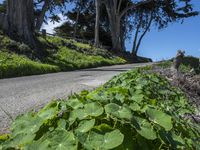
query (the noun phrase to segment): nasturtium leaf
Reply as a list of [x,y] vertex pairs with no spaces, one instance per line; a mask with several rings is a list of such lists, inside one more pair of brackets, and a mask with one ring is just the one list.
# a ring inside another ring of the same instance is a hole
[[142,94],[137,94],[135,93],[131,98],[131,100],[136,101],[134,102],[141,103],[143,101],[144,97],[144,95]]
[[120,110],[118,110],[118,118],[130,120],[132,119],[132,114],[131,109],[125,106],[122,106]]
[[139,90],[143,89],[143,86],[141,84],[137,84],[139,85],[135,86],[135,89]]
[[148,107],[148,110],[147,108],[146,113],[150,120],[155,123],[158,124],[164,128],[168,131],[172,129],[173,126],[172,122],[172,120],[171,116],[170,116],[167,114],[161,111],[157,110],[153,108]]
[[88,114],[90,116],[98,117],[99,116],[102,114],[103,114],[104,110],[102,106],[96,102],[91,103],[85,104],[84,109],[87,115]]
[[105,107],[105,112],[108,114],[113,114],[117,115],[117,110],[118,112],[121,108],[122,107],[114,103],[109,103],[111,104],[107,104]]
[[96,92],[93,92],[89,93],[86,97],[86,99],[88,99],[96,101],[101,101],[101,102],[105,101],[105,97],[104,99],[105,95],[104,97],[100,95]]
[[159,132],[159,136],[162,141],[167,145],[170,145],[172,149],[178,149],[179,146],[179,149],[182,144],[176,141],[176,139],[173,139],[173,137],[172,133],[164,130],[160,130]]
[[116,130],[115,130],[111,132],[105,134],[104,138],[104,142],[103,146],[104,145],[103,147],[106,149],[112,149],[116,147],[117,147],[123,143],[124,136],[118,129]]
[[27,113],[22,116],[17,118],[13,123],[11,127],[12,132],[11,136],[13,137],[16,136],[16,135],[21,133],[26,134],[26,133],[31,135],[32,134],[36,133],[40,128],[44,122],[40,117],[36,116],[31,112]]
[[75,111],[74,109],[75,115],[76,117],[81,120],[86,118],[87,116],[88,118],[88,113],[84,110],[86,109],[76,109]]
[[44,120],[48,120],[51,119],[56,116],[58,112],[57,108],[49,108],[49,109],[41,111],[38,113],[38,116]]
[[69,125],[71,125],[76,121],[77,117],[77,115],[76,110],[74,110],[70,112],[68,120],[69,121]]
[[107,104],[105,107],[105,110],[107,114],[110,114],[118,118],[122,119],[126,119],[131,120],[132,116],[131,110],[126,106],[120,106],[114,103],[109,103],[111,104]]
[[11,139],[7,141],[2,145],[3,149],[8,149],[12,147],[21,147],[19,146],[24,145],[28,143],[29,143],[34,140],[35,136],[35,134],[21,133],[18,134],[14,137]]
[[78,132],[84,132],[82,133],[87,132],[93,128],[95,124],[95,119],[91,119],[93,120],[84,120],[80,122],[78,128],[75,130]]
[[66,129],[66,127],[67,123],[65,119],[60,119],[57,124],[59,129]]
[[48,135],[46,137],[44,141],[46,140],[49,141],[49,146],[48,144],[49,149],[56,150],[65,150],[63,149],[72,150],[77,150],[77,142],[73,133],[74,132],[69,132],[65,130],[56,130],[54,131]]
[[175,142],[176,142],[178,148],[179,146],[179,148],[185,145],[185,141],[184,140],[181,136],[177,136],[176,134],[172,134],[172,137]]
[[159,83],[159,80],[157,76],[152,76],[151,79],[153,82]]
[[138,111],[142,108],[136,103],[131,103],[129,107],[129,108],[134,111]]
[[156,132],[154,130],[152,126],[147,120],[143,118],[135,117],[135,119],[139,125],[139,128],[136,128],[136,131],[142,136],[149,140],[153,140],[157,138]]
[[92,146],[92,149],[103,149],[107,150],[112,149],[117,147],[123,143],[124,136],[117,128],[116,130],[102,134],[98,132],[94,131],[91,131],[89,135],[88,133],[88,137],[85,144],[87,146],[88,144],[91,148]]
[[116,94],[115,96],[115,100],[117,100],[121,102],[122,104],[125,100],[125,97],[127,96],[120,94]]
[[31,143],[27,145],[26,145],[24,149],[27,150],[51,150],[50,146],[49,148],[50,142],[51,141],[47,140],[43,139],[45,140],[34,141]]
[[82,102],[76,98],[77,99],[71,99],[67,101],[66,100],[66,104],[74,109],[83,108],[83,106],[84,106]]
[[90,131],[92,132],[88,133],[88,137],[87,137],[85,142],[84,143],[85,146],[87,147],[91,147],[91,149],[102,149],[104,140],[104,135],[94,131]]
[[46,121],[55,117],[56,117],[56,116],[58,113],[58,102],[52,102],[50,103],[38,112],[37,115],[38,116],[45,121]]

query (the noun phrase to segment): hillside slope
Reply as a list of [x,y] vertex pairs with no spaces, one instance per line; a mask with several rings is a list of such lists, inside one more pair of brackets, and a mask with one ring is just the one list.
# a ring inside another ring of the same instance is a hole
[[[39,43],[38,44],[38,49],[35,51],[25,44],[14,41],[9,38],[2,33],[0,33],[0,78],[16,77],[20,76],[40,74],[72,70],[86,68],[118,64],[123,64],[127,62],[125,60],[112,54],[106,50],[101,49],[97,49],[87,44],[80,43],[73,40],[68,40],[57,37],[48,37],[44,38],[40,36],[38,38]],[[40,54],[38,58],[38,53]]]

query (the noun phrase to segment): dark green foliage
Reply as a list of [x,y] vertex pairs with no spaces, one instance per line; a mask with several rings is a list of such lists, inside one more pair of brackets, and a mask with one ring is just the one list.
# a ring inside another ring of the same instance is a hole
[[183,62],[184,65],[190,67],[190,68],[194,68],[194,69],[198,75],[200,72],[200,59],[196,57],[190,56],[186,56],[188,57],[184,57]]
[[6,7],[7,3],[6,5],[6,0],[2,0],[4,1],[0,4],[0,13],[6,13]]
[[18,149],[40,150],[51,149],[67,149],[71,150],[82,149],[97,149],[102,150],[113,149],[117,150],[150,149],[185,149],[189,150],[198,149],[200,145],[199,141],[200,131],[200,126],[189,122],[191,121],[182,117],[186,114],[195,113],[195,109],[189,105],[185,96],[181,91],[171,86],[168,81],[155,74],[146,74],[146,69],[139,69],[127,72],[115,77],[103,86],[91,92],[83,91],[80,95],[75,94],[65,101],[56,101],[49,104],[38,112],[30,112],[21,116],[16,119],[11,127],[12,131],[9,139],[2,143],[1,149],[7,149],[11,148]]
[[[183,59],[183,61],[180,67],[180,71],[184,73],[187,73],[191,71],[191,69],[194,69],[195,73],[198,74],[200,73],[200,65],[199,58],[191,56],[185,56]],[[169,59],[171,60],[164,61],[157,64],[156,65],[161,67],[164,68],[168,68],[172,66],[173,64],[173,59]]]

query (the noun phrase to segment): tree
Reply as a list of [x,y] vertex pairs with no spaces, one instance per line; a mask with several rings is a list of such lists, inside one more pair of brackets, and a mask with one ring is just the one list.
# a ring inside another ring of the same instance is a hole
[[62,13],[63,12],[63,8],[65,8],[65,4],[69,2],[72,2],[72,0],[34,0],[35,12],[35,19],[36,17],[35,22],[36,20],[35,25],[35,29],[39,31],[41,29],[43,22],[45,22],[46,15],[47,11],[49,11],[51,16],[48,17],[51,19],[53,20],[51,21],[59,21],[60,18],[54,13],[54,11],[59,9]]
[[117,52],[119,52],[123,50],[122,45],[121,26],[121,22],[124,16],[125,15],[126,15],[128,11],[135,7],[139,6],[139,5],[147,3],[149,1],[134,3],[132,1],[126,0],[105,0],[103,2],[106,7],[107,13],[108,13],[110,28],[111,33],[112,41],[113,48],[112,49]]
[[32,45],[30,46],[35,46],[34,31],[34,9],[33,0],[7,0],[7,9],[6,13],[1,13],[0,18],[0,26],[3,30],[7,32],[10,37],[20,40],[25,41],[25,43]]
[[[80,10],[79,19],[77,25],[76,39],[77,38],[82,39],[94,42],[95,29],[96,17],[96,12],[94,0],[83,0],[82,6]],[[100,10],[101,14],[99,17],[99,33],[102,33],[100,34],[99,35],[99,45],[103,45],[109,48],[112,46],[111,36],[110,35],[108,19],[107,13],[104,5],[100,5]],[[76,21],[77,16],[77,12],[76,8],[75,8],[65,14],[68,19],[64,24],[59,27],[55,28],[56,34],[59,35],[68,37],[72,37],[73,34],[74,36],[74,25]]]
[[75,6],[76,14],[76,19],[74,25],[74,32],[73,37],[76,38],[77,32],[77,27],[79,20],[80,15],[82,7],[83,7],[83,3],[85,3],[81,0],[78,0],[74,3],[76,3],[76,8]]
[[183,21],[184,18],[186,18],[197,15],[199,14],[193,10],[192,6],[189,2],[191,1],[186,0],[178,3],[178,2],[170,0],[169,0],[158,3],[152,2],[151,4],[145,5],[138,8],[132,12],[133,20],[133,24],[135,31],[135,33],[133,43],[132,54],[137,55],[139,48],[141,44],[142,40],[148,31],[150,31],[150,28],[152,24],[159,29],[165,28],[169,25],[168,24],[172,22]]
[[[160,13],[165,20],[166,16],[168,19],[175,20],[178,18],[184,18],[193,16],[198,14],[197,12],[193,12],[192,7],[190,3],[191,0],[182,0],[178,2],[179,1],[173,0],[147,0],[137,1],[133,2],[132,0],[104,0],[103,2],[106,7],[109,18],[110,28],[112,40],[113,48],[113,50],[117,52],[122,51],[122,46],[121,41],[122,43],[121,28],[121,22],[123,18],[129,11],[135,12],[142,7],[150,5],[150,6],[154,5],[157,9],[157,13]],[[182,7],[178,7],[181,6],[178,4],[183,3],[184,3]],[[156,18],[152,18],[156,20],[161,20],[157,18]],[[154,9],[153,7],[150,8]],[[139,21],[141,20],[136,20]]]
[[135,31],[134,39],[133,41],[132,54],[136,56],[138,52],[139,48],[143,38],[144,38],[145,34],[149,31],[153,21],[153,18],[155,18],[154,13],[152,9],[148,7],[144,7],[146,8],[142,8],[136,12],[134,12],[134,19],[133,23],[135,28],[134,27]]
[[95,0],[96,15],[95,26],[95,44],[93,44],[97,47],[99,47],[100,42],[99,39],[99,33],[100,19],[100,9],[101,1],[99,0]]

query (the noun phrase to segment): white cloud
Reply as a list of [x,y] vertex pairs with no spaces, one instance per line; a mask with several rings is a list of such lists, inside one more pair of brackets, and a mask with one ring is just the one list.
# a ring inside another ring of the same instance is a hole
[[50,18],[47,22],[49,24],[43,24],[42,29],[46,29],[47,33],[51,33],[51,34],[55,33],[54,28],[55,28],[63,24],[63,23],[68,19],[61,14],[59,14],[57,15],[61,18],[60,22],[54,22],[56,23],[51,22]]

